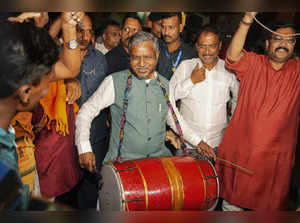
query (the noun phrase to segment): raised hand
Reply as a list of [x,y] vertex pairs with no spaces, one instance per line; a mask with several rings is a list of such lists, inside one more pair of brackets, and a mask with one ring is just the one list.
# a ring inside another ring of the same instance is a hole
[[254,18],[258,12],[245,12],[245,14],[243,20],[245,23],[252,23]]
[[77,24],[81,26],[84,25],[83,22],[83,18],[85,14],[84,12],[63,12],[61,17],[62,19],[62,23],[65,24],[70,24],[68,25],[76,26]]
[[43,27],[49,22],[49,19],[48,12],[42,12],[39,14],[41,15],[33,18],[35,23],[35,26],[42,28]]
[[9,17],[8,20],[14,22],[18,22],[23,23],[24,21],[28,21],[30,19],[36,18],[36,19],[41,17],[42,15],[42,13],[40,12],[23,12],[25,13],[21,13],[19,16],[15,17]]

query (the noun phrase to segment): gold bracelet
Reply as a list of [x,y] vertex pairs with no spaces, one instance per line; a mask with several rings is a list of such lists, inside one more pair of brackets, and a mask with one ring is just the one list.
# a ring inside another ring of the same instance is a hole
[[250,22],[244,22],[246,21],[242,20],[239,22],[249,26],[253,23],[252,22],[248,23]]

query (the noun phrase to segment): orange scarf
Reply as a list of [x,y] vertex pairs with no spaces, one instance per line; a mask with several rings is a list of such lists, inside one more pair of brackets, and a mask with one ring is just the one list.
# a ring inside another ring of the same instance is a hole
[[[54,82],[50,83],[48,94],[40,100],[40,104],[41,104],[44,110],[45,115],[48,117],[48,121],[47,126],[49,130],[52,119],[56,121],[56,132],[58,132],[64,135],[69,134],[68,123],[68,121],[66,109],[66,88],[63,80],[61,80]],[[74,102],[74,112],[76,115],[79,109],[78,105]]]

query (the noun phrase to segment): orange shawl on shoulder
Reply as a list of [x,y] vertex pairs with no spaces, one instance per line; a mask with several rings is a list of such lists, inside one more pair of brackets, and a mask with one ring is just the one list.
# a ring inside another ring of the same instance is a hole
[[[64,135],[69,134],[69,133],[66,109],[66,88],[63,80],[61,80],[54,82],[50,83],[48,94],[40,100],[40,104],[41,104],[44,110],[44,114],[46,115],[48,119],[47,124],[48,129],[50,129],[50,124],[52,120],[56,120],[56,131]],[[76,115],[79,109],[78,105],[75,103],[73,104],[75,113]]]

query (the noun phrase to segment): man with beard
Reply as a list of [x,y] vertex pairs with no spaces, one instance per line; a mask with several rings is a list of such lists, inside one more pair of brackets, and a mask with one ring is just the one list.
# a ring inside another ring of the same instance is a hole
[[[230,93],[232,93],[232,114],[237,100],[239,84],[234,74],[226,70],[224,60],[217,58],[222,45],[220,32],[217,26],[206,26],[199,32],[196,44],[199,58],[184,60],[177,68],[170,81],[170,98],[172,103],[175,104],[175,101],[180,99],[182,103],[179,116],[184,117],[181,123],[184,139],[189,143],[186,143],[191,152],[197,148],[201,151],[203,147],[208,147],[212,153],[208,155],[214,158],[213,149],[215,154],[217,147],[221,141],[228,122],[227,117],[227,104],[230,100]],[[176,126],[172,126],[173,130],[176,131]]]
[[129,40],[131,36],[137,32],[142,30],[141,22],[139,18],[140,17],[137,17],[136,13],[128,13],[123,20],[121,34],[121,43],[116,47],[110,51],[105,55],[108,65],[108,74],[114,73],[122,70],[129,69],[130,67],[130,59],[128,45]]
[[[128,160],[148,157],[165,156],[171,155],[170,151],[165,147],[164,142],[166,127],[166,118],[169,109],[161,85],[168,91],[168,81],[155,70],[158,58],[159,52],[158,40],[151,34],[146,32],[140,31],[130,38],[128,49],[130,54],[130,70],[125,70],[109,75],[95,92],[81,108],[76,120],[76,144],[81,155],[91,151],[91,146],[89,140],[90,129],[92,120],[100,111],[109,106],[111,111],[112,119],[112,129],[109,149],[104,161],[115,160]],[[84,167],[92,171],[95,169],[95,163],[91,162]]]
[[242,19],[238,28],[228,48],[226,62],[227,67],[235,71],[240,82],[239,96],[236,109],[225,133],[223,140],[218,149],[218,156],[250,170],[254,174],[250,174],[219,161],[216,164],[221,187],[221,195],[224,199],[222,210],[240,210],[244,208],[256,210],[286,210],[288,198],[291,172],[294,165],[297,134],[299,123],[300,99],[300,61],[292,58],[296,41],[295,36],[295,28],[289,24],[277,24],[270,28],[277,33],[270,33],[265,43],[267,55],[260,55],[243,50],[247,34],[256,12],[247,12]]
[[182,15],[179,11],[178,13],[172,12],[169,13],[164,13],[160,16],[162,16],[162,22],[161,24],[162,28],[162,32],[163,42],[160,47],[160,54],[157,69],[159,73],[160,73],[169,80],[170,80],[177,67],[178,67],[181,61],[188,59],[197,58],[197,53],[194,48],[190,46],[182,41],[180,35],[183,30],[184,26],[182,22]]
[[[97,50],[91,45],[94,40],[94,36],[92,27],[92,23],[89,17],[86,14],[83,20],[85,26],[81,28],[82,27],[77,26],[77,37],[79,44],[79,46],[83,60],[80,72],[77,78],[79,80],[81,88],[81,96],[77,101],[78,105],[81,107],[96,90],[99,86],[106,76],[107,70],[107,64],[104,55]],[[86,166],[86,164],[92,161],[96,163],[97,169],[101,164],[107,151],[108,133],[108,129],[106,125],[106,112],[103,111],[92,121],[90,134],[89,138],[92,146],[92,152],[86,153],[79,156],[79,162],[82,167]],[[85,169],[83,181],[81,182],[78,194],[78,207],[81,209],[95,209],[97,200],[98,186],[97,178],[94,171],[90,172]]]

